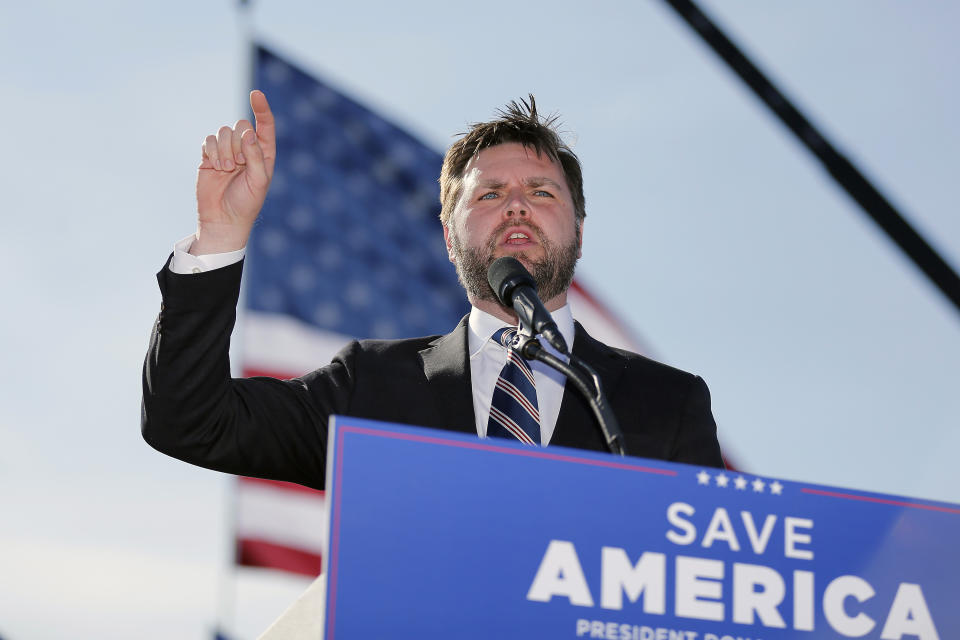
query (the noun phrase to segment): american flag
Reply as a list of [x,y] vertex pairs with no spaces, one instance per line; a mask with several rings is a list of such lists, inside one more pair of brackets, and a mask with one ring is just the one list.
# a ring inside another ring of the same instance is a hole
[[[243,332],[244,375],[298,376],[325,364],[352,337],[393,338],[448,333],[470,308],[446,252],[439,216],[439,174],[443,156],[387,120],[262,46],[256,46],[254,84],[268,96],[276,119],[278,156],[269,195],[247,248]],[[322,492],[276,482],[241,478],[237,485],[237,562],[243,565],[268,567],[315,576],[320,572],[325,525]],[[636,339],[576,281],[568,295],[576,317],[598,340],[640,352]]]

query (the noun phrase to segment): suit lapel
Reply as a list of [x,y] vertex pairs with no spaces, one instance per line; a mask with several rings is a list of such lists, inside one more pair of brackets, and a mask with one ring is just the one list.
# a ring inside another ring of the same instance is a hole
[[[470,368],[468,358],[468,340],[467,315],[452,332],[436,339],[425,349],[419,352],[425,377],[428,381],[429,414],[437,416],[439,421],[428,426],[475,434],[476,429]],[[606,451],[606,446],[589,406],[573,385],[568,382],[565,386],[561,407],[551,444],[586,449]],[[613,350],[591,337],[579,323],[575,323],[574,353],[597,371],[609,402],[613,405],[623,364],[619,355]]]
[[[588,404],[577,389],[568,381],[565,387],[557,422],[550,444],[603,451],[607,450],[602,435]],[[575,325],[575,337],[572,352],[596,370],[609,403],[615,406],[615,396],[622,369],[621,358],[615,351],[591,337],[577,321]]]
[[469,316],[465,316],[451,333],[436,339],[425,349],[419,352],[423,367],[424,374],[429,383],[428,388],[433,408],[442,422],[434,426],[450,430],[476,434],[476,427],[471,380],[471,373],[468,358],[468,337],[467,320]]

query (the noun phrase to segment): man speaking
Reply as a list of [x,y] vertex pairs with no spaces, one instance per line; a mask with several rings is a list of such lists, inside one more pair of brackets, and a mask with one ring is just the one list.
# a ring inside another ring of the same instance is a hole
[[593,340],[573,318],[566,299],[583,241],[585,206],[580,161],[558,136],[552,121],[538,116],[534,101],[510,104],[489,122],[475,124],[446,154],[440,176],[443,231],[449,255],[473,308],[448,335],[406,339],[352,341],[326,366],[294,380],[230,378],[229,349],[240,286],[244,249],[269,188],[277,152],[273,117],[264,93],[254,90],[250,98],[256,124],[242,120],[205,138],[197,182],[198,224],[196,234],[180,242],[157,278],[164,299],[144,365],[142,427],[144,439],[158,450],[188,462],[224,472],[288,481],[323,489],[328,416],[339,414],[520,440],[534,446],[557,445],[605,451],[605,443],[586,401],[555,371],[522,358],[509,346],[519,319],[513,310],[499,303],[486,275],[495,259],[509,255],[520,261],[534,276],[539,296],[574,355],[597,371],[630,455],[723,467],[706,385],[700,378]]

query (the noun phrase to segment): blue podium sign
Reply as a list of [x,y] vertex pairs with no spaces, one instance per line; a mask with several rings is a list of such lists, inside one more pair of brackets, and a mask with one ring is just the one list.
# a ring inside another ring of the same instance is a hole
[[327,466],[329,517],[325,631],[327,640],[362,638],[523,638],[637,640],[755,640],[843,638],[946,640],[960,638],[960,506],[766,478],[715,469],[550,447],[540,448],[420,428],[338,417],[331,421]]

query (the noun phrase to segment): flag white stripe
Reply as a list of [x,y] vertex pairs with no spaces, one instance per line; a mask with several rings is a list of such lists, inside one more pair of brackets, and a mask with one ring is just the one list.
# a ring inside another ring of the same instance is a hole
[[285,315],[246,310],[242,317],[243,365],[245,369],[297,376],[305,374],[329,363],[335,354],[352,339],[348,336],[316,328]]
[[323,496],[259,483],[237,482],[237,507],[236,534],[238,539],[256,539],[320,554],[324,551],[327,519],[326,502]]

